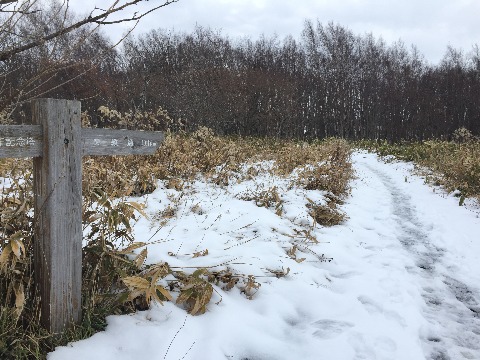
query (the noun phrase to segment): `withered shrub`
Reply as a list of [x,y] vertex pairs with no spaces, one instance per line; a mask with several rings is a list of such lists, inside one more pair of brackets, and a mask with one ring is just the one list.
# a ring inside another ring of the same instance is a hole
[[[213,283],[227,290],[237,286],[250,300],[261,286],[252,275],[235,274],[228,270],[213,271],[206,269],[199,269],[190,274],[171,268],[165,263],[146,266],[145,261],[148,254],[145,244],[134,241],[131,223],[144,212],[141,204],[124,200],[124,196],[137,196],[155,191],[158,180],[165,180],[168,187],[180,189],[199,176],[220,186],[228,185],[232,180],[238,181],[240,176],[247,178],[254,175],[254,170],[242,172],[246,165],[265,160],[273,161],[272,172],[289,177],[294,170],[297,174],[295,185],[324,191],[339,198],[348,193],[348,180],[352,175],[349,146],[344,141],[333,139],[312,144],[272,140],[218,137],[205,127],[191,134],[166,132],[166,139],[155,155],[149,156],[101,157],[85,157],[83,164],[83,223],[84,229],[82,305],[84,318],[79,326],[57,337],[48,333],[40,327],[38,300],[35,296],[33,277],[33,225],[32,160],[0,160],[0,177],[5,179],[0,197],[0,334],[0,358],[27,358],[40,359],[59,345],[90,336],[106,326],[105,316],[114,313],[123,313],[147,307],[152,299],[159,302],[172,300],[171,292],[178,292],[177,303],[192,314],[204,313],[214,291]],[[259,206],[274,207],[278,215],[282,216],[282,200],[277,188],[251,195]],[[158,282],[169,274],[176,279],[167,287],[159,286]],[[158,215],[159,224],[173,217],[169,211]],[[132,116],[133,121],[140,123],[147,117]],[[316,207],[312,205],[312,217],[318,218]],[[206,249],[193,257],[208,255]],[[84,114],[83,123],[88,126],[89,118]],[[109,116],[121,116],[111,112]]]
[[376,152],[381,156],[385,156],[392,155],[401,160],[407,161],[411,161],[420,166],[430,170],[429,172],[421,171],[425,169],[419,169],[422,174],[426,177],[426,180],[436,185],[442,185],[447,191],[452,192],[458,189],[458,195],[463,199],[466,197],[472,197],[480,201],[480,141],[469,133],[468,130],[460,128],[454,134],[452,142],[442,141],[427,141],[420,143],[402,143],[396,144],[365,142],[360,143],[359,147],[366,148]]

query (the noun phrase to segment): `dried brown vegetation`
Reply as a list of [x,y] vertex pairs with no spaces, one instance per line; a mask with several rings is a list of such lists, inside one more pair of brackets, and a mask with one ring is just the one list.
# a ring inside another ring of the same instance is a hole
[[[88,193],[95,188],[100,188],[112,196],[139,195],[150,192],[154,189],[157,179],[169,180],[169,187],[178,188],[185,181],[190,181],[199,175],[204,176],[219,185],[228,185],[233,173],[238,173],[244,164],[268,160],[274,161],[274,172],[279,175],[288,176],[293,170],[298,169],[298,179],[295,185],[311,189],[327,191],[339,196],[348,192],[348,184],[353,172],[349,161],[350,148],[347,142],[337,139],[329,139],[325,141],[311,144],[280,140],[276,141],[251,138],[230,138],[215,136],[210,129],[202,128],[190,135],[167,133],[165,141],[155,156],[107,157],[103,158],[93,157],[86,160],[84,166],[84,192]],[[255,167],[250,167],[246,175],[255,176]]]
[[426,178],[431,183],[444,186],[447,191],[451,191],[459,190],[459,197],[473,197],[480,201],[480,141],[465,129],[460,129],[455,132],[454,137],[455,141],[450,142],[442,141],[428,141],[421,143],[411,143],[393,144],[383,143],[379,144],[373,143],[364,143],[360,146],[368,148],[377,152],[382,156],[392,155],[399,159],[407,161],[412,161],[422,167],[418,169]]
[[[155,155],[146,157],[101,157],[84,159],[83,204],[84,245],[83,252],[83,321],[78,327],[57,338],[43,331],[39,323],[38,300],[35,296],[32,272],[34,219],[32,197],[31,160],[4,160],[0,162],[0,178],[4,178],[0,200],[1,205],[0,246],[0,353],[1,358],[42,358],[57,345],[89,336],[105,326],[104,315],[146,308],[152,300],[159,302],[173,300],[192,314],[200,314],[205,312],[215,290],[214,284],[225,291],[236,288],[251,300],[260,287],[254,275],[233,273],[230,269],[218,270],[203,268],[191,272],[178,268],[170,268],[167,263],[144,265],[149,252],[144,243],[135,242],[131,227],[137,218],[144,215],[142,203],[122,200],[124,196],[140,195],[151,192],[156,188],[158,180],[163,180],[167,187],[182,192],[191,180],[201,177],[220,186],[256,176],[255,163],[267,160],[272,164],[271,172],[284,177],[296,172],[295,186],[321,190],[335,200],[329,201],[328,207],[333,213],[326,222],[322,218],[320,206],[312,203],[311,215],[318,224],[329,225],[340,222],[343,217],[335,213],[336,204],[348,191],[348,180],[352,175],[349,146],[341,140],[332,139],[312,144],[300,144],[284,141],[217,137],[207,128],[201,128],[191,135],[167,133],[165,142]],[[257,205],[274,209],[278,216],[282,216],[282,195],[277,187],[244,195],[246,200],[255,201]],[[176,216],[176,199],[172,198],[172,204],[154,217],[153,221],[162,226]],[[208,248],[192,254],[193,258],[208,255]],[[273,276],[286,275],[280,270],[274,270]],[[190,211],[201,212],[202,208],[193,206]],[[295,259],[296,248],[290,256]],[[306,246],[302,239],[298,246]]]
[[337,225],[343,222],[346,218],[346,214],[339,210],[337,206],[339,204],[341,204],[341,200],[340,200],[335,197],[329,198],[326,204],[320,204],[316,203],[309,199],[307,200],[309,201],[307,205],[310,211],[310,216],[314,219],[315,223],[325,226],[332,226]]

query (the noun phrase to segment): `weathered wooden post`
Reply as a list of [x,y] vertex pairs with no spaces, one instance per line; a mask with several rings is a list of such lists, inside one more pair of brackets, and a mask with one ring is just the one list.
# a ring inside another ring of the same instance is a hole
[[41,314],[42,322],[53,331],[60,331],[69,323],[79,322],[81,315],[82,225],[82,205],[81,166],[82,154],[81,131],[81,115],[80,102],[74,101],[48,99],[34,102],[33,107],[33,123],[41,126],[43,130],[42,157],[34,157],[34,202],[35,220],[34,259],[35,279],[41,301]]
[[41,321],[46,328],[57,333],[81,319],[82,224],[82,173],[81,160],[83,155],[145,155],[154,153],[164,139],[163,132],[153,132],[101,129],[81,129],[81,105],[79,101],[47,99],[38,99],[33,101],[33,125],[0,125],[0,158],[13,157],[19,158],[34,157],[34,186],[35,240],[34,260],[35,278],[41,301]]

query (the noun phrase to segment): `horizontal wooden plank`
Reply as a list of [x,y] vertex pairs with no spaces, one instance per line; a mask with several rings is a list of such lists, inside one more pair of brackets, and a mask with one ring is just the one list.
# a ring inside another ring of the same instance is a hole
[[[126,130],[104,129],[82,128],[82,155],[145,155],[154,154],[164,139],[164,132],[157,132]],[[0,158],[14,158],[37,157],[42,156],[43,147],[42,128],[40,125],[0,125]]]
[[42,156],[42,144],[43,146],[42,127],[39,125],[0,125],[0,158],[14,158],[37,157]]
[[83,151],[83,155],[147,155],[154,154],[164,139],[164,132],[143,131],[125,130],[105,129],[83,128],[82,131]]

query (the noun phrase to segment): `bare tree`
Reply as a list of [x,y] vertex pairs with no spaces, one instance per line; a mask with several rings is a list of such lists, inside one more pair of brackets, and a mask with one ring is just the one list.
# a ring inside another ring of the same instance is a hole
[[[131,16],[122,17],[121,14],[133,6],[141,4],[152,4],[147,0],[142,0],[122,1],[118,0],[112,1],[110,5],[104,9],[94,8],[87,17],[71,22],[66,22],[69,6],[69,0],[65,0],[58,8],[58,11],[51,16],[52,21],[62,19],[62,26],[50,28],[48,26],[36,33],[29,36],[23,36],[15,34],[15,26],[23,17],[32,15],[41,11],[38,6],[42,2],[39,0],[25,0],[21,1],[17,0],[0,0],[0,12],[9,15],[0,26],[0,36],[5,34],[14,35],[15,41],[0,52],[0,61],[5,61],[14,55],[38,46],[69,33],[88,24],[103,25],[115,24],[127,22],[131,22],[138,23],[143,17],[152,12],[179,0],[167,0],[160,3],[160,5],[154,5],[141,12],[134,12]],[[120,13],[120,18],[114,20],[110,20],[111,16]],[[63,11],[63,20],[61,17]]]
[[[192,130],[199,126],[209,126],[217,133],[267,137],[308,139],[337,136],[354,139],[401,140],[422,140],[441,137],[447,138],[460,126],[466,127],[475,134],[480,134],[480,67],[478,47],[474,47],[468,58],[455,49],[448,49],[444,59],[438,66],[429,65],[415,47],[407,47],[401,41],[388,46],[382,39],[375,39],[373,35],[357,36],[347,29],[335,24],[324,25],[307,21],[300,42],[294,39],[262,36],[256,40],[245,38],[233,41],[219,32],[197,26],[193,33],[180,33],[164,30],[158,30],[126,39],[119,54],[97,72],[91,72],[86,88],[105,78],[101,99],[117,110],[130,113],[155,111],[160,107],[167,110],[172,118],[185,120],[181,129]],[[91,49],[81,50],[87,54],[97,48],[93,43]],[[104,120],[93,115],[93,122]]]
[[69,85],[78,82],[90,72],[95,72],[107,61],[111,61],[115,48],[125,37],[116,43],[112,43],[101,33],[101,28],[112,24],[127,23],[131,24],[130,31],[134,29],[141,19],[154,11],[178,1],[179,0],[160,0],[156,1],[140,0],[115,0],[105,1],[104,8],[96,7],[88,10],[87,15],[80,17],[72,13],[69,0],[0,0],[0,111],[11,113],[17,109],[19,105],[35,97],[46,95],[53,96]]

